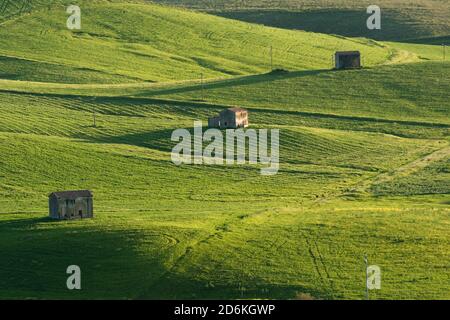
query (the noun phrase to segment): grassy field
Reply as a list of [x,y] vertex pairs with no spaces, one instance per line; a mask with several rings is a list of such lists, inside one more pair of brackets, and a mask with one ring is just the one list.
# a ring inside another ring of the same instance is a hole
[[[450,234],[450,141],[449,62],[441,61],[440,46],[349,38],[259,26],[180,9],[136,2],[114,1],[79,2],[85,15],[81,32],[64,30],[66,15],[61,1],[42,1],[31,12],[4,19],[0,32],[0,205],[0,299],[134,299],[243,299],[294,299],[309,296],[320,299],[365,299],[364,253],[368,255],[370,263],[382,267],[382,290],[370,292],[370,299],[449,299]],[[249,109],[251,128],[280,128],[280,172],[272,177],[260,175],[260,165],[174,165],[171,161],[171,134],[176,128],[192,129],[194,120],[203,120],[232,105]],[[55,222],[48,218],[48,194],[54,190],[89,189],[94,192],[95,219]],[[331,71],[330,56],[335,49],[348,47],[362,49],[366,68],[352,71]],[[82,291],[66,290],[66,267],[75,264],[82,268]],[[267,48],[274,44],[274,67],[286,70],[271,73]]]
[[[4,57],[1,62],[11,69],[16,69],[17,59],[21,60],[22,75],[21,80],[36,80],[30,75],[36,67],[35,62],[61,65],[56,72],[60,74],[53,81],[73,82],[75,78],[83,78],[87,81],[104,83],[102,76],[108,80],[112,77],[137,79],[143,81],[187,80],[203,76],[207,78],[259,73],[270,70],[270,47],[274,47],[274,55],[288,68],[304,70],[327,68],[332,65],[332,55],[335,50],[358,49],[365,53],[367,65],[375,65],[387,62],[393,50],[371,41],[363,39],[345,39],[327,35],[277,29],[229,20],[204,14],[139,3],[121,3],[79,1],[83,14],[83,29],[74,33],[65,27],[67,17],[64,6],[57,4],[47,7],[38,7],[30,14],[5,22],[0,30],[0,36],[3,40],[0,45],[0,57]],[[45,74],[51,72],[53,68],[43,68]],[[9,72],[1,78],[8,78]],[[84,71],[86,75],[80,76]]]
[[[450,32],[450,6],[447,1],[437,0],[380,0],[375,3],[369,0],[283,0],[279,1],[257,0],[240,1],[233,0],[157,0],[154,2],[176,5],[214,13],[225,17],[287,29],[298,29],[331,34],[336,34],[346,36],[362,36],[380,40],[404,40],[428,38],[443,36],[449,36]],[[366,26],[367,15],[366,11],[367,7],[374,4],[379,5],[382,10],[382,31],[376,30],[368,30]],[[450,44],[446,38],[444,43]]]

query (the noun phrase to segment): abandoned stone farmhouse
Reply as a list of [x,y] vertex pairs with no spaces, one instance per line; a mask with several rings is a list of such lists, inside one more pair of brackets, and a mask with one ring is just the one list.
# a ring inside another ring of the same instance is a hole
[[248,115],[248,110],[241,108],[230,108],[220,112],[219,116],[213,117],[208,119],[208,125],[210,128],[233,129],[241,128],[245,128],[249,126]]
[[87,190],[82,190],[78,191],[72,191],[54,192],[49,195],[49,216],[54,219],[65,220],[92,218],[93,216],[93,195],[91,191]]
[[340,52],[336,52],[335,55],[335,68],[339,70],[340,69],[357,69],[362,67],[361,60],[361,53],[358,51],[342,51]]

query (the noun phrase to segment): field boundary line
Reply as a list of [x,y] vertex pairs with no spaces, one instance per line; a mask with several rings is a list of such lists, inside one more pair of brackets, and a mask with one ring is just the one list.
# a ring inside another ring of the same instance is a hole
[[450,146],[448,142],[445,147],[441,148],[430,153],[424,156],[418,158],[401,166],[387,172],[384,172],[373,177],[365,180],[360,183],[360,185],[355,187],[355,190],[359,192],[369,192],[370,188],[375,185],[392,181],[397,178],[402,177],[408,176],[417,172],[424,168],[425,168],[436,162],[440,161],[450,156]]
[[443,160],[448,157],[450,157],[450,145],[447,144],[447,146],[431,153],[423,157],[419,158],[396,169],[390,172],[380,174],[372,181],[371,185],[383,183],[391,181],[395,179],[395,178],[408,176],[417,172],[427,167],[436,162]]

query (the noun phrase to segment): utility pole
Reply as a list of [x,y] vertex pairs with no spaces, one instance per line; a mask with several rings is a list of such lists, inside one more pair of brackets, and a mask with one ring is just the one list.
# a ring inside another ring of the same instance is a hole
[[366,279],[365,284],[366,288],[365,295],[366,300],[369,300],[369,290],[368,281],[369,277],[368,270],[368,259],[367,254],[364,255],[365,269],[365,275],[366,273],[365,281]]
[[201,75],[201,100],[204,100],[204,76],[202,72]]
[[94,96],[91,100],[92,104],[92,108],[93,120],[93,127],[96,128],[96,112],[95,99]]
[[273,46],[271,46],[270,49],[270,55],[271,71],[275,70],[273,68]]

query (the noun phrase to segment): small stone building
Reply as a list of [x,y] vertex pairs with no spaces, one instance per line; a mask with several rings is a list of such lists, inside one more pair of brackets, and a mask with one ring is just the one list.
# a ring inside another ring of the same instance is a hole
[[339,70],[340,69],[357,69],[362,67],[361,60],[361,53],[358,51],[343,51],[341,52],[336,52],[335,55],[335,68]]
[[221,112],[217,117],[213,117],[208,119],[208,126],[212,128],[230,129],[245,128],[249,126],[248,115],[248,110],[241,108],[230,108]]
[[91,191],[87,190],[83,190],[79,191],[72,191],[54,192],[49,195],[49,216],[54,219],[65,220],[92,218],[93,216],[93,195]]

